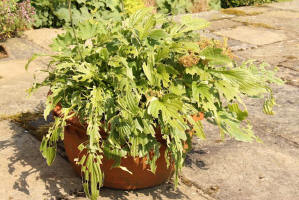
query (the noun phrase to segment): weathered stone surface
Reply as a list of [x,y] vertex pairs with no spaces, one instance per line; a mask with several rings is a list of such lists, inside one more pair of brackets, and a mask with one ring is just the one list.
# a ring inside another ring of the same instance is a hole
[[[32,86],[33,80],[33,73],[37,70],[42,69],[43,65],[39,63],[34,63],[30,66],[29,71],[26,71],[24,67],[28,60],[10,60],[6,61],[0,62],[0,76],[2,77],[0,80],[0,92],[1,96],[0,101],[0,115],[9,115],[16,114],[21,112],[32,111],[42,107],[47,93],[48,89],[45,88],[41,90],[34,94],[29,98],[26,90]],[[44,79],[44,74],[38,73],[37,76],[38,80]]]
[[277,3],[267,4],[267,8],[268,7],[279,9],[290,10],[296,11],[299,11],[299,0],[292,0],[290,1]]
[[[101,196],[99,200],[122,199],[132,200],[136,199],[141,200],[148,200],[165,199],[165,200],[169,199],[173,199],[196,200],[215,200],[215,199],[206,194],[204,194],[201,190],[196,188],[193,186],[188,186],[182,183],[178,186],[177,190],[175,191],[172,183],[168,183],[152,188],[134,191],[127,191],[113,190],[105,188],[104,187],[101,191]],[[82,199],[76,199],[76,198],[73,200],[84,200]]]
[[216,34],[227,37],[244,42],[256,45],[262,45],[269,44],[280,41],[286,40],[287,38],[283,33],[276,31],[272,31],[262,28],[253,28],[245,26],[241,26],[235,28],[222,30],[215,32]]
[[51,167],[48,167],[45,161],[42,157],[39,151],[39,142],[22,129],[7,121],[0,121],[0,174],[1,184],[0,193],[1,199],[8,199],[19,200],[30,199],[34,200],[47,199],[59,199],[69,195],[72,191],[81,189],[81,180],[76,176],[68,162],[58,156],[56,157],[55,161]]
[[[244,12],[244,15],[258,15],[269,11],[271,8],[263,6],[258,6],[260,7],[254,6],[243,6],[245,7],[229,8],[230,10],[234,10]],[[231,13],[233,13],[232,11]],[[236,13],[238,13],[237,11]]]
[[249,118],[252,122],[255,128],[257,133],[262,136],[269,134],[284,138],[288,140],[292,143],[299,145],[299,115],[297,114],[299,109],[299,104],[295,102],[299,102],[299,88],[285,84],[285,85],[273,87],[273,92],[276,98],[277,105],[274,110],[276,115],[268,116],[260,112],[262,111],[263,101],[254,99],[247,100],[248,108],[250,113]]
[[49,45],[52,44],[53,39],[59,34],[63,33],[64,31],[60,29],[53,29],[44,28],[40,29],[32,30],[25,31],[24,36],[25,34],[25,38],[44,48],[48,50],[50,50],[50,49]]
[[[212,11],[196,13],[192,14],[189,14],[189,15],[197,18],[201,18],[205,19],[209,21],[217,20],[226,19],[234,17],[234,15],[230,15],[222,13],[218,11],[212,10]],[[180,20],[181,17],[185,15],[184,13],[183,15],[179,15],[175,16],[176,21],[177,20]]]
[[232,39],[229,39],[228,41],[228,45],[233,52],[238,51],[244,51],[248,49],[253,49],[259,47],[256,45],[247,43]]
[[183,176],[195,182],[205,191],[217,199],[244,200],[262,200],[266,199],[279,200],[292,200],[298,198],[299,176],[299,160],[297,156],[299,152],[297,147],[279,137],[278,138],[263,136],[264,144],[259,144],[255,143],[251,144],[234,141],[229,141],[222,143],[200,147],[206,149],[201,153],[192,153],[189,158],[191,161],[191,166],[183,168]]
[[280,42],[273,44],[266,45],[258,48],[240,52],[236,52],[237,55],[245,59],[249,59],[250,58],[255,59],[260,61],[264,61],[271,64],[272,65],[277,65],[282,62],[284,61],[291,60],[298,60],[299,58],[299,40],[289,40],[287,41]]
[[25,40],[21,38],[10,38],[12,39],[8,39],[5,43],[1,43],[6,50],[8,54],[8,58],[2,59],[0,61],[11,60],[24,60],[28,59],[35,53],[39,54],[47,52],[44,49],[33,43],[29,41]]
[[290,11],[271,11],[270,13],[266,12],[262,14],[254,16],[241,16],[231,19],[234,21],[242,22],[250,25],[251,24],[257,26],[268,28],[272,28],[269,30],[270,31],[274,31],[272,29],[280,29],[285,31],[285,35],[286,34],[289,36],[293,36],[293,38],[298,38],[299,30],[299,23],[298,14]]
[[279,18],[294,19],[299,19],[299,12],[293,12],[282,10],[272,10],[274,11],[269,11],[265,13],[264,12],[264,16]]
[[234,21],[232,21],[228,19],[222,19],[224,20],[211,21],[210,26],[206,29],[212,31],[223,29],[230,28],[238,26],[241,26],[242,24],[242,23]]

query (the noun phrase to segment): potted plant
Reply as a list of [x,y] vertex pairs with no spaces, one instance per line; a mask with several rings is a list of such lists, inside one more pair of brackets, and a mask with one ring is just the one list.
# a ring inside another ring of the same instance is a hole
[[[251,142],[258,139],[252,131],[249,123],[245,120],[248,114],[242,100],[244,96],[265,98],[264,113],[273,114],[272,108],[275,103],[269,84],[282,82],[276,78],[273,71],[266,70],[263,66],[256,66],[250,61],[239,66],[229,57],[223,49],[212,43],[201,44],[198,32],[209,24],[204,20],[185,16],[178,23],[162,15],[154,14],[150,8],[138,11],[129,17],[124,17],[120,20],[89,20],[81,23],[76,27],[57,37],[52,46],[57,53],[51,56],[47,72],[49,77],[39,83],[34,83],[29,93],[43,86],[51,88],[46,103],[44,114],[46,118],[54,109],[55,121],[47,136],[43,138],[40,149],[50,166],[55,158],[57,140],[65,140],[66,151],[70,160],[82,176],[84,189],[89,198],[96,199],[99,194],[99,188],[107,182],[108,186],[118,188],[120,186],[108,184],[119,182],[130,182],[128,188],[147,187],[143,185],[132,185],[131,176],[146,182],[143,176],[156,178],[155,171],[164,178],[158,180],[156,184],[175,174],[175,184],[178,180],[178,174],[182,167],[187,150],[191,148],[192,134],[201,139],[205,138],[201,121],[203,115],[210,122],[218,126],[222,137],[227,135],[238,140]],[[115,181],[114,173],[122,174]],[[108,176],[109,170],[118,170]],[[134,163],[132,168],[127,162]],[[28,63],[37,58],[34,56]]]

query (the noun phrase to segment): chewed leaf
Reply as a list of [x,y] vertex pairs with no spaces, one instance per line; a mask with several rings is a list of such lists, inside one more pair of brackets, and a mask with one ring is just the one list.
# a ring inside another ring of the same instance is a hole
[[219,48],[214,48],[208,47],[203,50],[200,55],[204,57],[207,61],[208,59],[210,64],[217,65],[230,64],[232,62],[230,58],[227,56],[223,54],[223,50]]
[[276,106],[276,103],[274,97],[270,97],[270,98],[265,100],[263,107],[263,112],[266,114],[270,115],[274,115],[273,108],[275,104]]
[[229,110],[237,115],[237,119],[241,121],[245,120],[248,116],[248,112],[247,110],[243,111],[240,109],[238,104],[236,103],[232,104],[229,104],[228,106]]

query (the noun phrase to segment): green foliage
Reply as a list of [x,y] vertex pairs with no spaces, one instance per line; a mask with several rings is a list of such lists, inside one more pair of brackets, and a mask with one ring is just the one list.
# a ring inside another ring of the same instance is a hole
[[277,2],[277,0],[221,0],[221,7],[223,8],[236,7],[245,6],[249,6],[253,5],[269,3],[273,2]]
[[174,15],[187,13],[191,12],[192,5],[192,1],[190,0],[156,0],[156,4],[158,12],[164,13],[167,14],[172,14]]
[[19,34],[23,31],[30,28],[33,22],[32,18],[35,13],[33,8],[30,4],[30,0],[26,0],[26,1],[20,3],[19,4],[17,0],[4,0],[0,1],[0,41],[2,41],[8,38],[15,36]]
[[209,0],[208,4],[209,2],[209,8],[212,10],[217,10],[221,9],[221,0]]
[[[34,84],[30,91],[34,91],[43,86],[49,86],[52,93],[47,97],[45,118],[59,102],[62,107],[63,118],[56,118],[54,125],[42,142],[41,150],[50,165],[54,160],[57,140],[63,139],[63,131],[67,119],[75,115],[79,118],[82,123],[87,122],[87,134],[89,139],[77,148],[81,151],[86,150],[87,155],[77,160],[77,164],[82,166],[83,183],[86,194],[89,198],[94,199],[99,195],[99,187],[103,182],[103,175],[100,168],[103,152],[106,156],[115,159],[114,167],[128,170],[120,165],[120,158],[127,156],[147,157],[151,170],[155,173],[157,155],[151,158],[150,152],[159,152],[160,143],[156,140],[154,128],[160,127],[162,136],[166,140],[167,152],[164,156],[169,164],[172,159],[175,163],[176,184],[186,153],[184,147],[185,143],[191,144],[191,138],[188,134],[192,129],[198,138],[205,138],[201,121],[195,122],[191,116],[202,112],[209,121],[219,126],[222,137],[226,135],[241,141],[259,140],[253,133],[250,126],[246,120],[248,114],[242,100],[243,96],[256,97],[265,97],[265,112],[271,114],[273,103],[271,90],[268,85],[272,83],[281,83],[282,81],[274,76],[274,72],[265,70],[264,66],[256,66],[250,61],[239,66],[223,53],[222,49],[209,45],[202,48],[195,41],[199,40],[198,31],[208,25],[207,21],[188,16],[182,17],[181,23],[177,23],[162,15],[153,14],[151,9],[144,9],[138,11],[129,17],[106,20],[95,18],[80,23],[75,29],[76,37],[71,29],[56,38],[52,46],[57,53],[51,57],[48,72],[48,76],[43,82]],[[107,139],[103,140],[99,130],[99,126],[108,133]]]
[[[136,12],[137,10],[145,7],[143,0],[93,0],[89,1],[83,0],[72,0],[71,8],[73,17],[73,23],[76,25],[83,21],[88,19],[92,17],[108,19],[113,18],[120,18],[120,13],[123,12],[129,14]],[[68,8],[68,1],[62,0],[32,0],[32,4],[35,8],[37,14],[35,18],[35,27],[60,27],[66,24],[70,24],[70,20]]]
[[145,4],[143,0],[123,0],[124,7],[127,13],[132,14],[134,13],[139,9],[145,8]]
[[[120,0],[72,0],[71,8],[73,16],[73,23],[77,24],[80,22],[90,18],[92,16],[107,18],[117,18],[121,10],[121,5]],[[35,7],[36,11],[35,23],[35,27],[60,27],[70,22],[68,11],[68,1],[62,0],[32,0],[32,5]]]

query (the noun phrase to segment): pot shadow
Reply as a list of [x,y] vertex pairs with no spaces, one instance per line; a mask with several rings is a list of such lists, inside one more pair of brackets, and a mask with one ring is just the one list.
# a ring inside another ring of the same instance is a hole
[[198,168],[202,170],[207,170],[210,168],[207,168],[205,163],[204,161],[200,159],[200,155],[205,154],[207,153],[205,151],[200,149],[198,150],[192,149],[186,156],[184,164],[185,167],[188,167],[194,169],[198,169]]
[[150,196],[152,200],[173,199],[191,199],[189,196],[184,193],[178,188],[175,191],[174,187],[174,184],[170,182],[166,182],[166,183],[151,188],[135,190],[136,191],[124,191],[107,188],[102,188],[101,193],[101,197],[107,197],[116,200],[122,200],[141,199],[149,199]]
[[[8,172],[10,176],[14,176],[15,181],[12,189],[18,191],[30,196],[33,187],[37,184],[42,184],[40,192],[48,199],[69,199],[71,197],[85,197],[81,183],[81,179],[77,177],[70,164],[64,156],[64,151],[63,146],[59,147],[57,156],[52,166],[48,167],[45,160],[41,155],[39,148],[40,143],[37,139],[40,133],[36,133],[38,127],[35,129],[31,127],[38,126],[44,126],[52,120],[46,122],[39,114],[37,119],[24,120],[27,124],[21,124],[15,121],[9,121],[9,128],[13,133],[11,137],[6,140],[0,141],[0,152],[8,148],[13,150],[13,153],[7,158],[8,162]],[[157,200],[164,199],[191,199],[179,188],[188,187],[183,184],[175,190],[174,188],[174,184],[169,182],[152,188],[130,191],[117,190],[106,188],[101,188],[100,195],[102,197],[118,200],[140,199],[141,198]],[[36,179],[36,183],[32,178]],[[32,129],[27,130],[28,127]]]
[[[39,196],[47,197],[44,199],[63,199],[74,190],[77,188],[81,188],[81,181],[72,170],[71,166],[63,159],[58,156],[51,167],[48,167],[45,160],[41,155],[39,151],[39,144],[40,142],[33,137],[25,130],[13,122],[9,122],[9,126],[12,136],[6,140],[0,141],[0,152],[10,152],[7,158],[8,176],[13,177],[14,182],[12,186],[13,190],[17,191],[24,193],[24,196],[31,196],[34,191],[36,194],[36,189],[37,187],[42,194],[37,194]],[[10,193],[13,194],[13,191]]]

